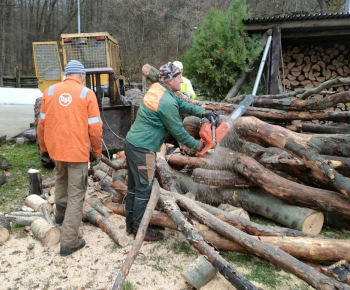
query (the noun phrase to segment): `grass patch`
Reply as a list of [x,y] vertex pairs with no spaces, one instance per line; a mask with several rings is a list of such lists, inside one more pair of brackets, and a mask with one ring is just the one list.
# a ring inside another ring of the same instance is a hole
[[6,174],[6,183],[1,186],[0,203],[0,211],[5,212],[13,211],[21,208],[22,202],[28,194],[28,186],[27,173],[30,168],[34,168],[41,171],[43,180],[51,176],[52,169],[47,169],[42,166],[39,158],[37,146],[35,142],[31,142],[21,145],[8,143],[1,146],[0,149],[0,154],[7,159],[7,161],[11,164],[11,168],[3,172]]
[[184,242],[180,242],[176,243],[173,243],[170,248],[175,254],[183,253],[184,255],[188,256],[195,255],[193,250],[191,246],[188,243]]
[[131,282],[127,281],[125,281],[122,287],[122,290],[132,290],[136,289]]
[[108,247],[110,252],[118,252],[122,247],[119,245],[113,242],[113,243],[110,244],[106,247]]
[[248,280],[257,282],[264,285],[266,289],[278,289],[278,287],[282,282],[281,277],[276,270],[276,268],[273,264],[260,259],[252,255],[244,254],[233,252],[221,252],[222,256],[235,267],[235,265],[243,265],[251,272],[244,275]]

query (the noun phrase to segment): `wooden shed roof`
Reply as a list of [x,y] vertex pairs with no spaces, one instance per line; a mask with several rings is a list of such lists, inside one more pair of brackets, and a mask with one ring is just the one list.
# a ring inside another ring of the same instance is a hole
[[321,14],[295,15],[279,17],[257,18],[251,18],[244,21],[246,31],[251,32],[261,32],[261,31],[280,26],[282,39],[287,38],[313,37],[330,36],[334,37],[339,36],[345,36],[350,34],[350,13],[337,13],[335,14]]

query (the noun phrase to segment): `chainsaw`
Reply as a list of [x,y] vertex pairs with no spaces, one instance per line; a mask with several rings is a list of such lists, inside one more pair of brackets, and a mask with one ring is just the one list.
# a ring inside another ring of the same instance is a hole
[[252,103],[254,99],[254,95],[247,95],[241,102],[235,110],[230,115],[226,122],[222,122],[219,116],[214,109],[211,109],[212,113],[211,112],[209,123],[204,123],[201,127],[199,132],[200,140],[204,145],[196,154],[202,155],[219,143],[229,132],[231,127],[236,119],[241,116]]

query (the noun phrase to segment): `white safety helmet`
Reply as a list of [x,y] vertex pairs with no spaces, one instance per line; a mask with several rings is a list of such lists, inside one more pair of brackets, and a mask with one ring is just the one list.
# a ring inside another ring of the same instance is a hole
[[183,70],[183,64],[179,61],[174,61],[173,64],[181,70]]

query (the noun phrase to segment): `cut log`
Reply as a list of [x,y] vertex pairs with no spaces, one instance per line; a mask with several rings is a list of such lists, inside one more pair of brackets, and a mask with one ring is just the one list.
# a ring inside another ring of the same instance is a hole
[[102,154],[101,161],[102,161],[107,165],[115,170],[124,169],[128,168],[127,167],[125,158],[118,159],[117,161],[112,161],[108,159],[108,158],[103,155]]
[[42,184],[42,176],[40,171],[36,169],[31,169],[33,168],[29,169],[27,175],[29,186],[29,195],[34,194],[38,195],[42,195],[43,191]]
[[119,180],[115,180],[111,185],[111,189],[112,188],[118,192],[119,193],[125,196],[127,191],[127,184],[126,186],[125,182]]
[[[165,191],[161,189],[161,198],[162,202],[165,206],[166,211],[169,213],[173,210],[174,205],[164,199],[163,200],[163,195],[174,198],[181,207],[189,212],[199,220],[225,237],[235,242],[249,251],[260,257],[268,260],[273,263],[282,267],[283,269],[292,273],[312,286],[318,289],[322,289],[325,285],[336,288],[339,287],[343,287],[344,284],[329,278],[310,267],[302,263],[298,260],[275,247],[257,240],[220,220],[211,215],[196,205],[195,202],[179,194]],[[168,210],[171,206],[172,210]],[[173,219],[175,223],[177,222]]]
[[112,288],[112,290],[121,290],[126,277],[128,274],[133,262],[138,254],[145,236],[152,214],[157,204],[159,197],[159,193],[160,187],[157,179],[154,180],[150,197],[139,227],[134,243],[123,264],[119,271]]
[[10,220],[6,217],[0,217],[0,243],[6,242],[5,241],[9,238],[11,230]]
[[115,201],[118,202],[122,202],[124,195],[121,194],[117,191],[112,188],[111,187],[112,182],[112,178],[106,173],[100,170],[96,170],[94,175],[100,180],[99,183],[101,186],[101,188],[102,190],[114,195]]
[[200,289],[203,286],[213,278],[217,272],[217,271],[206,258],[202,255],[200,255],[192,264],[181,273],[181,275],[186,281],[188,283],[193,287],[196,289]]
[[99,199],[95,198],[90,198],[85,201],[90,204],[92,208],[93,208],[100,214],[106,218],[109,218],[112,214],[113,216],[113,211],[109,209],[105,206],[102,203]]
[[31,225],[31,230],[34,236],[41,241],[45,248],[46,247],[50,247],[55,245],[59,243],[60,239],[60,230],[57,228],[51,225],[43,218],[39,218],[35,220],[34,220]]
[[130,242],[130,238],[125,235],[116,227],[114,223],[110,221],[99,213],[93,208],[86,203],[88,202],[84,202],[83,212],[83,216],[84,220],[85,220],[96,226],[97,226],[109,236],[114,242],[123,247],[127,246]]
[[46,207],[48,213],[51,213],[52,209],[51,205],[45,200],[39,196],[35,194],[34,194],[27,196],[27,198],[25,200],[25,205],[26,205],[31,208],[35,210],[33,211],[41,212],[41,208],[44,207]]
[[158,82],[159,75],[159,71],[155,68],[152,66],[148,64],[144,64],[146,65],[143,65],[142,70],[143,75],[146,76],[147,79],[153,83]]
[[233,201],[236,206],[239,206],[250,212],[253,212],[293,229],[301,231],[306,234],[311,234],[316,235],[320,233],[322,229],[324,221],[324,216],[322,212],[317,211],[303,207],[290,205],[270,195],[259,192],[240,191],[240,194],[235,194],[233,197]]

